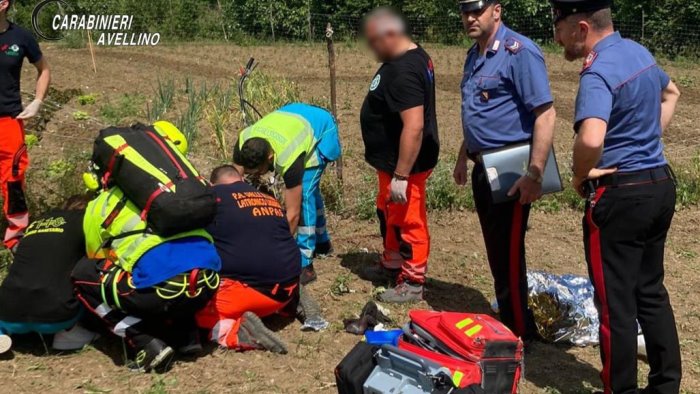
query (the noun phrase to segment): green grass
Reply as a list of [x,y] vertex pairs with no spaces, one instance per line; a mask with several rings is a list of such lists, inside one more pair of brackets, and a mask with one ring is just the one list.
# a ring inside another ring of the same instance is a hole
[[175,87],[175,81],[172,79],[168,79],[162,82],[159,78],[154,97],[150,102],[146,103],[146,117],[151,123],[161,119],[161,117],[171,109],[174,101],[176,88]]
[[187,105],[185,109],[181,114],[176,124],[179,129],[185,136],[190,144],[193,144],[198,134],[198,122],[202,119],[204,111],[204,107],[210,95],[210,90],[204,81],[197,87],[193,80],[188,77],[185,81],[185,93],[187,96]]
[[[353,186],[352,192],[346,193],[345,188],[330,177],[326,177],[322,183],[322,193],[327,204],[327,209],[331,212],[348,217],[352,217],[362,220],[372,220],[376,218],[376,177],[371,173],[367,172],[362,175],[358,184]],[[445,157],[438,164],[427,184],[427,206],[429,211],[473,211],[475,208],[471,185],[460,187],[455,184],[452,175],[452,168],[455,158]],[[688,164],[675,167],[677,179],[677,209],[680,210],[700,205],[700,153]],[[568,210],[581,211],[585,208],[586,200],[577,194],[571,186],[571,174],[567,172],[562,172],[562,179],[564,190],[558,193],[545,196],[533,205],[533,209],[546,213],[556,213]]]
[[452,157],[443,157],[434,170],[432,175],[428,181],[427,188],[427,208],[432,211],[451,210],[472,210],[475,208],[473,196],[469,188],[457,186],[453,177],[453,170],[456,159]]
[[97,100],[97,96],[94,94],[84,94],[79,96],[78,96],[77,100],[80,105],[82,106],[95,104]]
[[328,170],[326,170],[326,174],[322,178],[320,187],[326,210],[333,213],[342,215],[347,207],[343,185],[339,182],[337,178],[328,174]]
[[90,117],[88,113],[84,111],[74,111],[72,114],[73,119],[77,121],[79,121],[88,120]]
[[109,125],[119,125],[128,120],[138,118],[141,114],[141,109],[145,100],[143,96],[139,94],[123,94],[116,99],[116,100],[105,103],[100,109],[100,115]]
[[205,117],[213,132],[217,151],[217,155],[222,162],[230,160],[232,152],[229,136],[235,128],[234,122],[235,116],[233,107],[236,96],[236,88],[232,83],[225,87],[216,86],[212,91],[210,95],[210,99],[205,109]]
[[268,74],[260,70],[256,70],[247,81],[245,88],[245,96],[247,101],[254,105],[261,114],[264,115],[273,111],[288,103],[301,101],[301,95],[299,87],[297,84],[285,78]]
[[678,166],[674,168],[677,179],[677,207],[682,208],[698,205],[700,204],[700,152],[698,152],[695,157],[691,159],[690,163],[683,166]]
[[25,137],[25,145],[26,143],[28,149],[30,149],[35,146],[39,143],[39,138],[34,134],[26,134]]
[[61,159],[51,162],[46,169],[46,172],[49,178],[54,179],[59,179],[64,177],[70,174],[75,170],[76,166],[74,162],[66,160]]
[[331,287],[331,293],[336,296],[340,296],[351,293],[350,284],[352,280],[352,276],[348,273],[344,273],[337,275],[332,286]]

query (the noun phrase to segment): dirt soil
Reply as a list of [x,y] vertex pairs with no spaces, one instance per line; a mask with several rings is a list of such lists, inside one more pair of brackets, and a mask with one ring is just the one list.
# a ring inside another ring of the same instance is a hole
[[[321,303],[331,327],[323,333],[302,333],[298,321],[280,327],[280,334],[289,345],[290,353],[283,357],[256,351],[244,354],[213,349],[197,360],[179,359],[166,375],[141,375],[128,372],[124,366],[120,341],[107,336],[80,352],[63,354],[46,351],[36,337],[16,338],[14,351],[0,361],[1,392],[79,392],[92,393],[151,392],[253,392],[268,393],[335,392],[333,368],[360,338],[342,332],[342,319],[356,314],[372,296],[373,286],[356,275],[359,269],[373,260],[382,246],[375,222],[331,215],[329,224],[337,256],[316,263],[320,279],[309,288]],[[41,142],[31,150],[33,166],[42,166],[62,158],[91,151],[91,140],[102,124],[95,120],[74,121],[72,114],[78,109],[98,118],[98,104],[128,93],[153,97],[157,79],[169,77],[222,83],[234,78],[236,69],[252,55],[260,61],[260,69],[299,83],[305,100],[328,96],[328,69],[324,45],[241,47],[233,45],[196,44],[150,48],[96,49],[98,73],[93,73],[88,50],[48,46],[44,49],[53,70],[54,84],[58,90],[77,89],[98,95],[97,107],[80,107],[75,98],[57,110],[44,131]],[[476,215],[472,212],[430,213],[433,246],[425,301],[417,307],[487,313],[494,295]],[[700,223],[700,208],[679,210],[667,246],[667,284],[676,313],[684,360],[683,392],[700,393],[700,307],[697,291],[700,286],[700,245],[697,234]],[[345,152],[346,191],[351,199],[368,168],[362,159],[358,112],[377,65],[362,48],[338,44],[338,107]],[[526,374],[520,390],[524,393],[588,393],[600,386],[598,375],[600,365],[597,348],[571,348],[537,343],[526,359]],[[529,268],[557,273],[586,274],[579,212],[567,210],[556,213],[534,212],[527,242]],[[435,61],[438,86],[438,112],[444,157],[454,155],[461,141],[460,98],[459,85],[466,48],[427,46]],[[665,64],[668,72],[683,85],[684,94],[674,124],[666,137],[668,156],[677,164],[683,164],[698,156],[700,88],[700,70],[690,65]],[[556,144],[562,168],[570,167],[573,107],[580,64],[569,64],[556,54],[547,54],[558,115]],[[206,174],[214,164],[207,130],[203,130],[194,153],[195,161]],[[404,323],[408,307],[388,306],[396,322]],[[338,297],[330,292],[337,281],[346,281],[351,293]],[[50,186],[38,181],[29,189],[39,197],[51,193]],[[25,91],[32,87],[33,71],[25,67]],[[640,361],[640,386],[644,386],[647,365]]]

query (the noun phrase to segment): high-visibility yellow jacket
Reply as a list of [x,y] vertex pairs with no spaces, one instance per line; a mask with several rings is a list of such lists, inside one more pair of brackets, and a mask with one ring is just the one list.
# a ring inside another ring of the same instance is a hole
[[98,197],[89,203],[83,221],[83,228],[86,239],[87,257],[95,259],[101,259],[108,258],[127,272],[131,272],[134,266],[145,253],[155,247],[167,241],[191,237],[203,237],[213,243],[211,236],[204,230],[195,230],[164,238],[150,232],[146,221],[141,218],[141,210],[124,196],[123,192],[117,186],[100,193]]
[[314,132],[308,120],[297,114],[277,110],[267,115],[251,126],[243,130],[240,134],[238,144],[241,149],[245,142],[252,138],[262,138],[270,144],[274,153],[274,162],[275,172],[282,175],[293,165],[300,155],[305,154],[305,168],[311,168],[319,165],[314,152],[316,141],[314,137]]

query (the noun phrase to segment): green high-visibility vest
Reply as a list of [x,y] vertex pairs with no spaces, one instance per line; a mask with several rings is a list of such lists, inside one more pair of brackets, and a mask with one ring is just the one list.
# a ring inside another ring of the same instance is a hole
[[270,144],[274,153],[274,163],[275,171],[283,176],[301,154],[305,154],[305,168],[311,168],[319,164],[314,151],[316,143],[312,127],[306,119],[299,115],[281,111],[274,111],[240,133],[239,140],[239,150],[243,147],[245,142],[252,138],[262,138]]
[[108,258],[127,272],[131,272],[134,266],[145,253],[162,243],[177,239],[192,237],[202,237],[213,243],[211,236],[204,230],[195,230],[165,238],[146,231],[148,227],[147,222],[140,217],[141,210],[124,196],[123,192],[117,186],[100,193],[97,198],[88,204],[84,218],[83,227],[86,239],[86,249],[88,257],[94,259],[103,259]]

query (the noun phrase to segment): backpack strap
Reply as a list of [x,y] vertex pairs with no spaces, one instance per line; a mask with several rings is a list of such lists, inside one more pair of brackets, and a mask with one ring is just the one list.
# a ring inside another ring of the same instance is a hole
[[147,200],[141,213],[141,219],[145,221],[146,220],[151,207],[155,199],[162,194],[169,191],[174,185],[173,181],[163,185],[162,185],[151,194]]
[[106,229],[113,224],[114,220],[118,217],[122,210],[125,206],[128,200],[127,200],[126,196],[123,196],[103,222],[101,226],[104,229]]
[[125,232],[116,236],[111,237],[105,240],[101,246],[101,249],[106,249],[111,248],[112,243],[116,240],[126,238],[135,235],[146,234],[150,234],[151,230],[148,228],[144,228],[144,229]]
[[124,158],[121,154],[125,149],[129,147],[128,143],[124,143],[124,144],[118,147],[114,152],[109,162],[102,179],[102,184],[104,189],[106,190],[110,178],[116,166],[118,158]]

